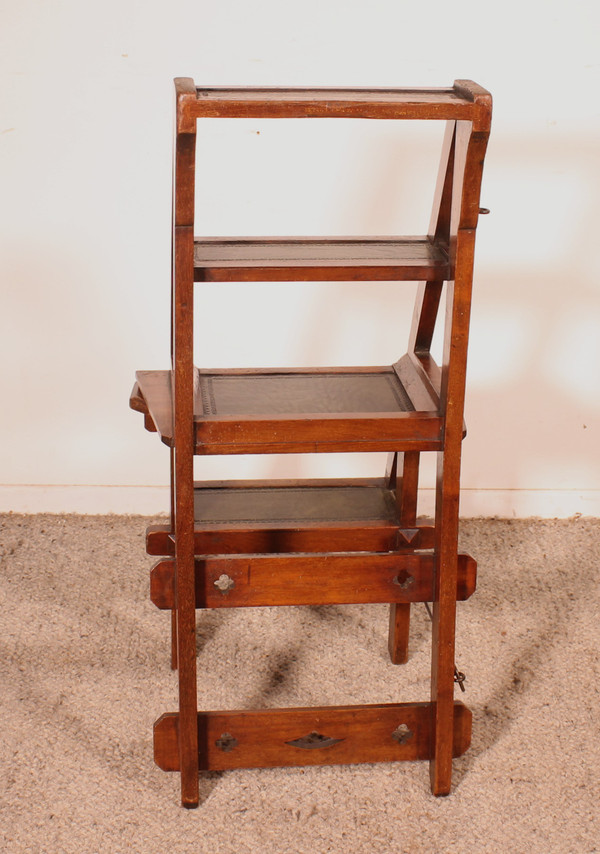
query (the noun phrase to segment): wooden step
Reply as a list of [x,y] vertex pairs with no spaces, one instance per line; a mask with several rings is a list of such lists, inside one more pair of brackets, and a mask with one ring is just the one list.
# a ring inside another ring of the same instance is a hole
[[[435,390],[425,376],[418,375],[410,366],[410,360],[390,367],[358,368],[277,369],[197,371],[194,411],[195,454],[300,453],[408,450],[440,450],[442,440],[442,417],[438,411]],[[133,408],[147,412],[165,444],[171,445],[173,429],[171,375],[168,371],[138,372]]]
[[441,281],[451,278],[448,256],[444,249],[426,237],[417,237],[400,239],[388,238],[200,238],[194,240],[194,277],[196,281]]
[[457,80],[451,88],[342,88],[336,89],[308,88],[195,87],[191,78],[179,78],[177,82],[181,93],[179,102],[180,120],[186,122],[199,118],[321,118],[417,119],[422,120],[457,120],[474,121],[477,126],[489,121],[491,99],[488,92],[470,80]]
[[[324,765],[430,759],[433,755],[432,720],[432,703],[414,703],[275,709],[248,711],[214,711],[198,713],[199,766],[201,770],[224,770],[237,768]],[[178,743],[178,713],[167,713],[157,720],[154,726],[154,758],[157,765],[164,771],[180,770]],[[463,754],[470,746],[472,715],[467,707],[456,700],[454,704],[453,739],[452,752],[455,757]]]
[[[390,489],[383,477],[374,479],[249,481],[228,481],[206,482],[195,485],[195,508],[194,547],[196,555],[227,554],[253,554],[332,551],[389,551],[404,547],[414,549],[433,548],[433,529],[425,525],[403,530],[399,519],[395,491]],[[158,556],[173,556],[174,544],[169,525],[151,525],[147,531],[147,553]]]

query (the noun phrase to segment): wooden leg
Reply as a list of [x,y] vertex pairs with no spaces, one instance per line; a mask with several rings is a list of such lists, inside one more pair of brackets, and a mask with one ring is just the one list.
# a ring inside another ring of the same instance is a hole
[[[436,506],[436,565],[435,596],[432,609],[432,669],[431,674],[432,730],[434,750],[430,766],[431,791],[435,795],[445,795],[450,792],[452,769],[454,714],[454,666],[458,525],[458,478],[451,475],[447,468],[457,469],[456,459],[451,460],[452,465],[444,467],[444,454],[439,454]],[[460,444],[456,456],[460,466]]]
[[[195,609],[195,571],[193,551],[193,522],[188,525],[180,518],[182,508],[178,507],[176,518],[176,625],[179,701],[179,720],[178,735],[181,778],[181,797],[183,806],[189,808],[197,807],[199,802],[199,769],[197,711]],[[179,494],[180,505],[184,505],[183,489]],[[177,537],[177,527],[181,527],[181,535]]]
[[[445,185],[454,184],[452,195],[463,200],[460,205],[450,205],[450,247],[455,259],[454,280],[447,283],[444,349],[440,385],[440,405],[444,415],[443,450],[438,453],[435,519],[435,567],[432,638],[431,701],[432,705],[432,757],[430,765],[431,788],[434,795],[449,794],[451,786],[454,716],[454,657],[460,473],[465,387],[466,361],[470,314],[475,232],[479,213],[478,200],[487,136],[486,129],[472,133],[474,127],[458,121],[454,134],[452,175],[446,174]],[[427,337],[423,351],[414,350],[417,359],[428,351]],[[442,196],[449,195],[444,188]]]
[[410,604],[406,603],[400,604],[392,604],[390,607],[390,612],[388,646],[390,658],[393,664],[402,664],[407,662],[408,658],[408,649],[410,625]]
[[178,667],[177,648],[177,617],[176,610],[172,608],[171,615],[171,669],[175,671]]
[[[435,550],[436,560],[433,604],[431,694],[433,717],[432,725],[433,755],[430,767],[431,789],[436,796],[450,793],[452,768],[454,713],[454,661],[460,478],[466,357],[474,243],[474,231],[464,231],[457,241],[457,259],[455,281],[448,283],[446,306],[447,319],[444,346],[444,368],[442,375],[441,399],[447,401],[443,451],[438,452],[435,518]],[[454,344],[457,339],[463,343],[462,349]]]
[[[196,664],[195,600],[194,521],[194,491],[193,472],[194,432],[192,428],[194,416],[194,374],[192,345],[193,335],[193,226],[182,226],[174,228],[174,280],[176,284],[176,297],[174,307],[175,340],[172,379],[174,394],[174,407],[175,565],[176,573],[175,592],[179,706],[178,736],[180,760],[182,805],[189,808],[197,807],[199,800],[199,772]],[[177,165],[183,168],[186,159],[193,169],[194,140],[181,144],[185,154],[184,163]],[[178,158],[180,144],[178,136]]]
[[[388,465],[388,481],[391,487],[396,489],[396,493],[400,523],[406,527],[413,527],[416,523],[417,495],[418,486],[419,452],[406,452],[391,455]],[[388,647],[391,661],[395,664],[407,663],[408,658],[408,647],[410,627],[410,604],[391,604],[390,609]]]

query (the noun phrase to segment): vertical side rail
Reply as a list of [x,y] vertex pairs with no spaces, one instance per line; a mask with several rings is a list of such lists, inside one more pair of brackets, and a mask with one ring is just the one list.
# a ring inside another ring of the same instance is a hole
[[173,449],[174,523],[175,545],[175,619],[179,696],[178,741],[181,777],[181,799],[185,808],[198,806],[199,794],[195,606],[193,455],[195,446],[194,415],[193,315],[193,250],[195,146],[196,141],[195,120],[187,116],[186,103],[197,98],[193,81],[185,77],[175,80],[176,92],[176,119],[173,194],[173,292],[172,319]]
[[[430,238],[443,243],[449,252],[450,246],[450,231],[454,176],[456,121],[447,121],[446,127],[429,229]],[[442,290],[442,282],[421,282],[418,290],[409,342],[409,353],[426,353],[430,351]]]
[[452,204],[450,254],[455,277],[448,284],[440,401],[444,418],[443,450],[438,455],[436,493],[435,552],[436,556],[433,610],[431,683],[433,751],[430,766],[431,790],[436,795],[448,794],[451,786],[454,708],[454,655],[460,474],[467,348],[469,328],[475,239],[483,163],[488,138],[492,99],[486,94],[474,98],[481,101],[481,118],[479,122],[458,122],[455,140],[454,190]]
[[[448,120],[443,143],[438,176],[432,210],[429,233],[432,239],[440,240],[449,247],[456,122]],[[429,354],[442,291],[442,282],[421,282],[418,289],[409,341],[409,353]],[[420,457],[418,453],[402,454],[390,454],[389,474],[393,474],[394,483],[389,486],[396,489],[399,500],[399,517],[403,525],[410,527],[416,524],[417,496]],[[408,659],[408,647],[410,628],[410,603],[390,605],[388,648],[391,661],[395,664],[405,663]]]

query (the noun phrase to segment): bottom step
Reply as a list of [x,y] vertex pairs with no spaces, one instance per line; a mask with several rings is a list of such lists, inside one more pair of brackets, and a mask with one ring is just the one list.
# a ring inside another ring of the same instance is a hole
[[[425,759],[432,759],[432,703],[418,703],[276,709],[252,711],[222,711],[202,712],[198,713],[199,765],[201,770],[222,770],[239,768],[342,764]],[[154,726],[154,758],[158,766],[165,771],[180,771],[178,744],[178,713],[167,713],[157,720]],[[460,756],[470,746],[472,714],[468,708],[458,701],[454,705],[453,756]]]

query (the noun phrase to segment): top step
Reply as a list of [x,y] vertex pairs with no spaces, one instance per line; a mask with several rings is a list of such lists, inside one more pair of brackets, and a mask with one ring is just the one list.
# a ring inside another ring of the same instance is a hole
[[195,118],[361,118],[384,119],[459,120],[473,121],[477,129],[488,129],[491,112],[491,95],[471,80],[456,80],[452,88],[361,89],[208,87],[196,87],[191,78],[175,78],[181,130],[191,130],[186,125]]

